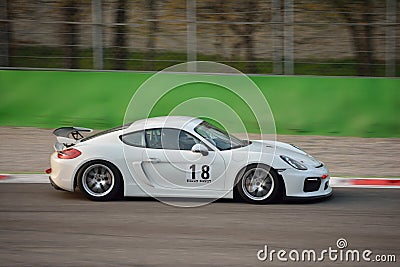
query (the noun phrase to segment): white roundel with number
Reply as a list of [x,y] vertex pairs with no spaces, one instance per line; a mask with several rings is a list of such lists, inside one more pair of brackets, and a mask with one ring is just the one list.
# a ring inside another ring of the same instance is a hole
[[202,165],[198,164],[196,168],[196,164],[193,164],[189,166],[189,171],[186,176],[187,177],[186,182],[187,183],[193,183],[204,184],[211,183],[212,179],[211,170],[210,165]]

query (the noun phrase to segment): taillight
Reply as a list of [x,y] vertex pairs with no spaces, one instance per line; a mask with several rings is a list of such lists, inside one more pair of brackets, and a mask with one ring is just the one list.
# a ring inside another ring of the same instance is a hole
[[73,159],[81,155],[81,152],[78,150],[74,148],[70,148],[63,150],[59,152],[58,153],[58,158],[63,159]]
[[45,171],[46,174],[51,174],[52,170],[51,168],[47,169]]

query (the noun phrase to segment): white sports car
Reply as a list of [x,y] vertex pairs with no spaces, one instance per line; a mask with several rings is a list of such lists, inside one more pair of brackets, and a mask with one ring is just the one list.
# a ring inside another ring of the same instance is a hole
[[54,133],[57,137],[56,150],[51,156],[51,168],[45,171],[50,174],[51,184],[57,189],[74,191],[77,186],[90,200],[109,200],[124,196],[181,197],[192,198],[229,198],[240,197],[249,203],[267,203],[279,200],[283,197],[306,198],[328,197],[333,193],[329,183],[329,172],[325,165],[295,146],[280,142],[260,140],[241,140],[198,118],[178,116],[169,116],[146,119],[108,130],[84,138],[82,133],[91,131],[91,129],[75,127],[64,127],[56,129]]

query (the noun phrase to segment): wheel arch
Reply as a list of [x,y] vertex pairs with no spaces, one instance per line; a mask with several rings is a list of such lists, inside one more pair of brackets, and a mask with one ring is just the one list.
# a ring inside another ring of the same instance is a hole
[[102,159],[90,159],[81,164],[81,165],[77,170],[74,175],[73,189],[74,187],[74,190],[77,186],[78,177],[81,171],[85,168],[92,164],[97,163],[104,163],[112,165],[118,172],[118,173],[122,180],[121,187],[122,185],[122,192],[124,192],[124,178],[121,171],[117,166],[117,165],[112,162],[108,160]]
[[274,168],[264,163],[250,163],[243,167],[242,167],[236,175],[233,186],[233,198],[235,199],[239,199],[240,197],[237,187],[237,185],[239,181],[247,169],[258,166],[262,166],[263,167],[274,171],[277,175],[281,186],[280,188],[280,192],[279,192],[282,197],[286,197],[286,186],[283,178],[281,174]]

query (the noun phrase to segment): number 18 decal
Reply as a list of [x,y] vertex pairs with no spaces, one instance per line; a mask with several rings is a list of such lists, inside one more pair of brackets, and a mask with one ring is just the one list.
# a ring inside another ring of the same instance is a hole
[[[209,179],[210,177],[210,166],[208,165],[202,165],[201,168],[201,172],[200,177],[205,180]],[[192,179],[196,179],[196,165],[194,164],[189,167],[190,168],[192,172],[191,173],[191,177]]]

